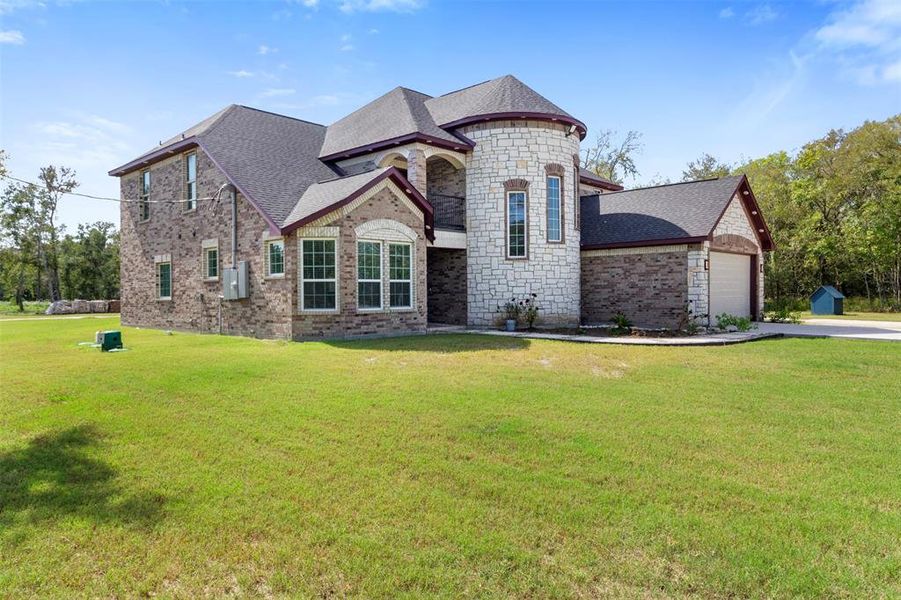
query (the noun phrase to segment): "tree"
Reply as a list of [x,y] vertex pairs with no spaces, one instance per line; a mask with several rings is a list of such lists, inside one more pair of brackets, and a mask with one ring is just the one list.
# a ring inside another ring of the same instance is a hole
[[90,225],[80,224],[76,236],[67,235],[61,241],[60,247],[61,267],[61,279],[63,296],[68,299],[80,298],[101,299],[118,297],[119,265],[119,235],[112,223],[98,222]]
[[688,163],[687,167],[682,174],[682,181],[692,181],[722,177],[729,175],[731,171],[731,167],[727,164],[721,163],[714,157],[709,154],[704,153],[697,159]]
[[622,184],[626,177],[634,178],[639,174],[634,160],[636,155],[642,150],[641,134],[630,130],[619,142],[615,141],[616,132],[608,129],[597,134],[595,145],[581,151],[581,166],[617,184]]
[[7,186],[0,200],[0,228],[5,243],[9,245],[8,252],[5,254],[7,269],[14,278],[15,301],[20,311],[24,311],[24,303],[27,275],[30,267],[34,265],[37,259],[36,240],[38,239],[35,202],[36,194],[33,186],[14,183]]
[[54,223],[59,201],[64,194],[72,191],[78,186],[74,171],[66,167],[57,168],[52,165],[41,169],[39,179],[42,186],[37,192],[36,217],[38,225],[38,250],[41,266],[47,276],[50,301],[57,301],[61,299],[59,274],[58,245],[58,239],[60,231]]

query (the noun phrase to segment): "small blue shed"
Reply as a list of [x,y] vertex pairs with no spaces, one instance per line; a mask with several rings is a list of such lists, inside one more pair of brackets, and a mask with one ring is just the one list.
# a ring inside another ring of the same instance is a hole
[[819,288],[812,294],[810,303],[811,305],[811,313],[815,315],[843,315],[843,303],[844,295],[832,286],[824,285]]

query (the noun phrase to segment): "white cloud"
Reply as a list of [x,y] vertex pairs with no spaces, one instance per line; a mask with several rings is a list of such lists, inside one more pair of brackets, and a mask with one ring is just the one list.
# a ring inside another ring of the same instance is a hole
[[19,9],[40,8],[42,9],[46,8],[46,3],[41,1],[33,0],[0,0],[0,15],[10,14]]
[[290,88],[269,88],[260,93],[260,98],[266,98],[286,96],[295,94],[297,90]]
[[319,0],[302,0],[302,3],[305,7],[310,8],[317,8],[319,3]]
[[758,25],[772,21],[778,17],[778,13],[768,4],[762,4],[753,8],[746,13],[746,17],[752,25]]
[[818,51],[828,56],[833,56],[841,68],[841,74],[863,85],[873,85],[881,83],[896,83],[900,81],[901,59],[901,4],[896,0],[862,0],[846,9],[837,11],[830,15],[827,23],[814,32],[813,37],[818,44]]
[[236,71],[229,71],[228,74],[233,76],[237,78],[250,78],[254,77],[254,73],[246,70],[241,69]]
[[368,30],[368,34],[373,35],[380,33],[378,32],[380,31],[376,28],[372,28]]
[[413,12],[421,8],[424,4],[424,0],[344,0],[339,6],[339,10],[346,14],[351,14],[357,12],[393,12],[406,13]]
[[729,19],[735,16],[735,11],[731,7],[727,7],[720,10],[719,14],[719,18],[724,19]]
[[126,125],[97,115],[81,114],[70,120],[44,121],[35,123],[31,126],[34,133],[34,152],[45,163],[54,163],[79,168],[98,168],[107,169],[123,156],[131,151],[126,139],[133,130]]
[[270,47],[266,45],[260,45],[257,50],[257,54],[262,55],[274,54],[278,52],[277,48]]
[[23,45],[25,42],[25,37],[20,31],[14,30],[7,30],[3,31],[0,31],[0,44]]
[[344,34],[340,37],[340,41],[343,42],[347,42],[351,40],[352,38],[351,34]]

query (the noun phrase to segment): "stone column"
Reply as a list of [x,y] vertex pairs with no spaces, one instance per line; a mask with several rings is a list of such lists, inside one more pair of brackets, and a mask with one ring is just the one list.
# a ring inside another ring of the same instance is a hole
[[407,178],[410,182],[423,196],[427,196],[427,163],[424,151],[418,148],[413,148],[408,152],[407,159]]

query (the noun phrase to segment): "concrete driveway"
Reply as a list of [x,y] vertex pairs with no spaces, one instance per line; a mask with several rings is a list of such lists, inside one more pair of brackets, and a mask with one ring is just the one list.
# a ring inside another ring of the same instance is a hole
[[758,330],[763,333],[780,333],[786,336],[795,337],[822,337],[878,340],[901,341],[901,322],[854,320],[824,319],[805,319],[801,324],[773,323],[758,323]]

